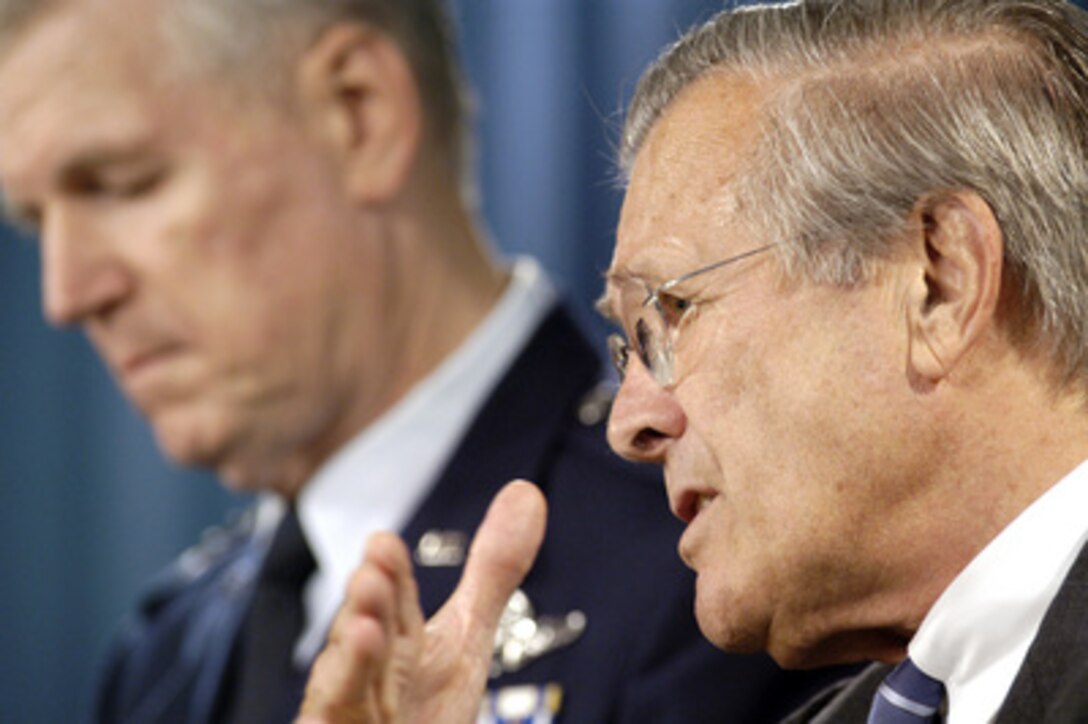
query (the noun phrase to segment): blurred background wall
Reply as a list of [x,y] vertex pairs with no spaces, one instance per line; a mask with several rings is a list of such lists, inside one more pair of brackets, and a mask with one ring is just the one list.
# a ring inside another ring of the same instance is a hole
[[[244,500],[225,493],[210,475],[174,469],[159,456],[147,427],[126,404],[80,333],[47,329],[38,306],[38,259],[34,243],[0,228],[0,517],[0,720],[7,722],[79,722],[87,717],[96,665],[110,634],[146,579]],[[600,290],[600,276],[608,262],[620,200],[612,161],[623,107],[641,71],[667,41],[723,5],[721,0],[453,0],[450,8],[460,28],[464,61],[478,100],[479,177],[484,199],[482,210],[499,250],[538,255],[560,284],[586,311]]]

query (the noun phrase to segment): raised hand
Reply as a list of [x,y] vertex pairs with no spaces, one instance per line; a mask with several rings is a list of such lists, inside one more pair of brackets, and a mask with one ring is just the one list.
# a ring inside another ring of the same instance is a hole
[[328,643],[315,662],[298,724],[418,724],[438,722],[453,724],[474,722],[486,682],[496,628],[505,605],[528,571],[543,539],[546,515],[545,499],[535,486],[521,481],[508,484],[494,499],[472,543],[461,582],[444,606],[428,621],[424,623],[408,551],[401,539],[390,533],[376,534],[368,543],[366,557],[350,583],[346,599],[333,624]]

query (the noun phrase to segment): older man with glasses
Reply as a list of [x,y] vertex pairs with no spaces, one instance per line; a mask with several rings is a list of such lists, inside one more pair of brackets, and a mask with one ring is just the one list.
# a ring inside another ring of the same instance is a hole
[[[864,674],[835,686],[790,719],[797,722],[1074,722],[1088,719],[1088,294],[1088,20],[1082,10],[1059,0],[804,0],[726,11],[682,38],[644,75],[627,119],[621,160],[630,177],[602,307],[627,336],[611,345],[624,378],[608,425],[612,447],[630,459],[663,466],[670,507],[686,525],[679,552],[697,575],[696,611],[704,635],[727,651],[766,651],[787,668],[871,660]],[[470,659],[447,657],[451,641],[482,655],[495,616],[495,591],[515,584],[543,532],[544,505],[532,487],[520,483],[501,493],[481,527],[463,585],[426,628],[411,600],[412,583],[399,542],[386,537],[357,573],[356,588],[310,683],[306,714],[321,722],[351,711],[362,721],[471,721],[479,682]]]

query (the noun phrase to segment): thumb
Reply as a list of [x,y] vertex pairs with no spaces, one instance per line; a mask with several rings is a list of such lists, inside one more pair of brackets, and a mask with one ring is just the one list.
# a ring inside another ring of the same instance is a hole
[[505,486],[494,499],[475,536],[466,561],[465,570],[455,596],[467,605],[472,617],[490,627],[497,626],[500,617],[514,591],[520,584],[531,567],[544,537],[547,504],[538,487],[524,481],[515,481]]

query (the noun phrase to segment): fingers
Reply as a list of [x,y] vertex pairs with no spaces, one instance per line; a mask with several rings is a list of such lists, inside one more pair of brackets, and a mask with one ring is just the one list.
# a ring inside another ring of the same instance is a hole
[[499,620],[512,594],[529,570],[543,539],[547,505],[538,489],[524,481],[506,485],[494,499],[474,538],[460,583],[450,598],[424,629],[425,648],[422,655],[423,668],[413,680],[425,694],[417,698],[412,721],[462,723],[475,721],[487,679]]
[[374,554],[388,564],[386,571],[392,575],[395,590],[389,620],[393,626],[387,633],[392,636],[396,647],[387,657],[385,674],[380,683],[380,693],[383,711],[390,713],[399,710],[403,684],[416,674],[415,667],[422,649],[424,620],[419,601],[418,587],[414,576],[410,555],[402,541],[391,533],[371,541],[370,545],[379,548]]
[[412,659],[421,644],[422,615],[419,610],[417,592],[407,551],[401,541],[391,534],[377,534],[369,541],[364,562],[351,581],[346,599],[334,621],[327,646],[315,662],[307,688],[300,721],[310,724],[341,722],[391,722],[397,709],[397,670],[406,668],[405,659]]
[[348,596],[333,625],[328,644],[314,665],[299,721],[309,724],[408,722],[466,722],[474,720],[484,685],[498,621],[509,599],[530,568],[543,539],[547,506],[540,491],[529,483],[517,482],[507,485],[493,500],[472,544],[460,585],[445,606],[425,627],[408,550],[393,534],[378,534],[370,539],[365,560],[353,579]]
[[546,521],[546,501],[537,487],[525,481],[515,481],[503,488],[493,501],[472,543],[462,579],[455,597],[465,596],[470,611],[474,618],[491,626],[491,636],[502,612],[514,591],[528,573],[543,539]]

